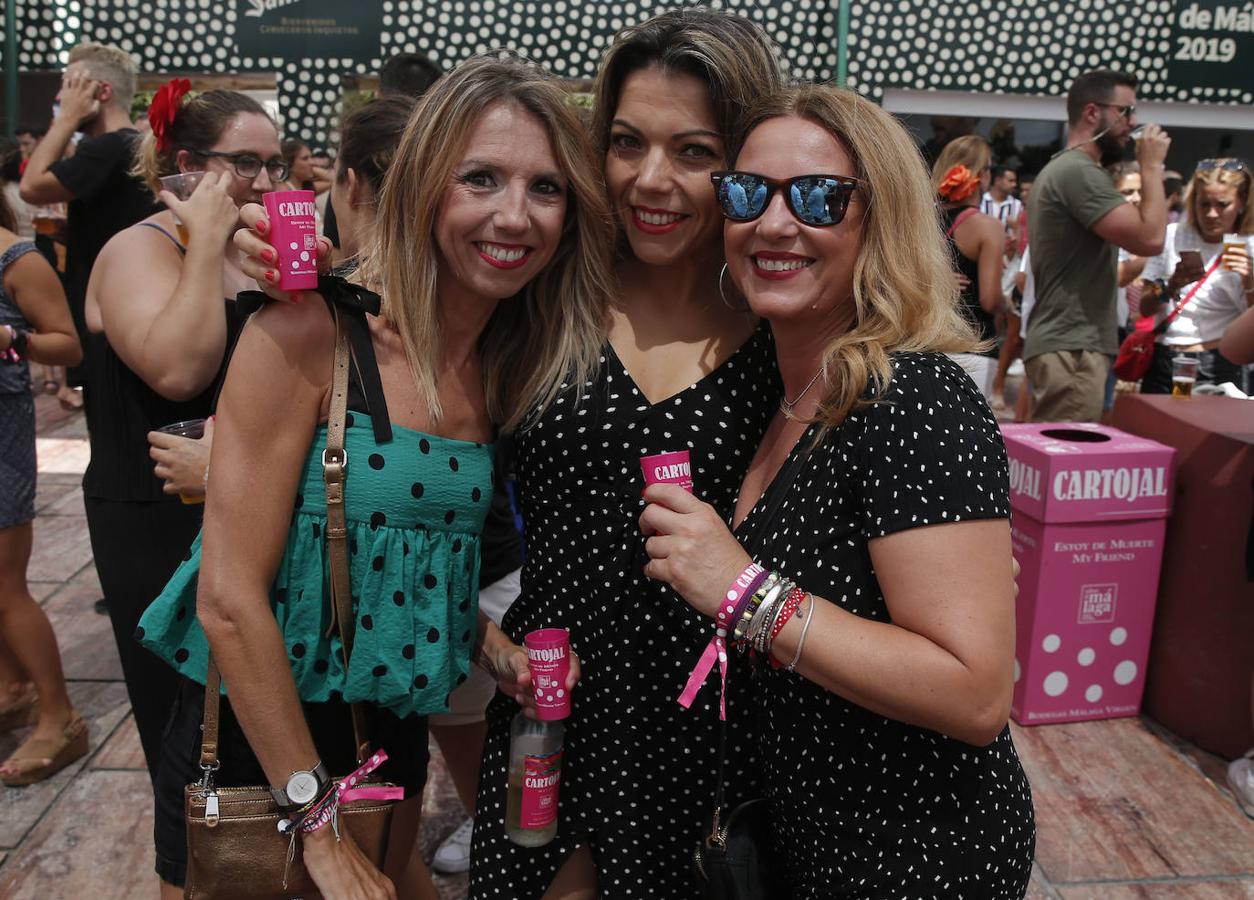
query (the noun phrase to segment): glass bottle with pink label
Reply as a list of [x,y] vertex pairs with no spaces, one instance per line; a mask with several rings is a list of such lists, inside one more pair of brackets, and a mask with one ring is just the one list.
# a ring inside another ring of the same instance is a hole
[[559,797],[564,739],[563,720],[569,715],[571,706],[567,680],[570,664],[569,633],[564,629],[541,629],[527,634],[525,642],[536,701],[536,719],[529,718],[520,712],[512,722],[506,818],[506,829],[509,838],[519,846],[537,847],[549,843],[557,834]]

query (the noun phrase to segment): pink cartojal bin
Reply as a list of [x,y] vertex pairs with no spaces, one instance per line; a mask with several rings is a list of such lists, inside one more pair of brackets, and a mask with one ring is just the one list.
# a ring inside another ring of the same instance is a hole
[[278,287],[288,291],[311,290],[317,288],[317,227],[315,197],[313,191],[294,190],[265,193],[263,199],[270,226],[269,239],[277,254],[277,268],[280,274]]
[[642,457],[640,461],[646,486],[658,483],[676,484],[691,493],[693,492],[693,484],[689,451],[683,450]]
[[571,713],[571,697],[566,682],[570,667],[569,632],[564,628],[547,628],[533,631],[527,634],[524,639],[536,702],[537,717],[545,722],[565,719]]

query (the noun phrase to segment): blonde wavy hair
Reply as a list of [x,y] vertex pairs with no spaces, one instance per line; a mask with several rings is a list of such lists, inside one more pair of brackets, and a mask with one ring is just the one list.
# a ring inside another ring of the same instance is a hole
[[754,109],[748,117],[745,135],[767,120],[791,116],[808,120],[833,134],[853,160],[856,176],[863,181],[862,248],[854,268],[852,298],[855,308],[854,324],[825,347],[823,363],[830,386],[813,419],[828,428],[840,424],[849,414],[878,402],[890,386],[893,369],[889,354],[897,352],[969,352],[981,346],[975,331],[959,310],[959,296],[931,181],[914,141],[894,117],[854,92],[819,84],[787,88]]
[[560,171],[567,179],[567,210],[560,241],[552,260],[517,296],[499,303],[480,339],[486,400],[490,417],[504,432],[516,429],[534,405],[543,410],[567,380],[580,385],[595,372],[607,320],[613,227],[596,156],[586,130],[553,75],[511,54],[495,53],[471,58],[436,82],[422,98],[409,120],[383,184],[372,241],[364,253],[364,281],[382,286],[383,312],[398,329],[417,388],[435,419],[441,416],[436,373],[444,325],[436,281],[442,258],[433,232],[441,211],[438,201],[461,159],[469,136],[482,114],[497,103],[513,103],[535,117],[547,134]]
[[1200,187],[1217,184],[1236,187],[1238,198],[1242,205],[1244,211],[1235,224],[1238,233],[1245,235],[1254,233],[1254,204],[1251,204],[1251,189],[1254,178],[1247,164],[1237,170],[1224,169],[1220,166],[1225,163],[1235,163],[1240,161],[1230,158],[1222,158],[1208,161],[1216,164],[1214,168],[1195,170],[1187,185],[1184,196],[1187,223],[1198,231],[1198,218],[1195,204],[1200,194]]

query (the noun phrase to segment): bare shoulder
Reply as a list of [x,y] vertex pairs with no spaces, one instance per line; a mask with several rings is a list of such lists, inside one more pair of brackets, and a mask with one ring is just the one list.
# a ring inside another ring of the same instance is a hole
[[124,265],[129,278],[133,270],[132,266],[138,258],[144,260],[144,265],[153,265],[178,269],[181,264],[181,256],[175,242],[171,240],[162,217],[164,213],[157,213],[116,233],[106,242],[97,258],[96,266],[113,264]]
[[300,303],[268,302],[251,317],[240,339],[240,353],[260,352],[270,357],[274,364],[300,371],[316,383],[329,383],[335,340],[335,324],[325,302],[315,293],[305,292]]

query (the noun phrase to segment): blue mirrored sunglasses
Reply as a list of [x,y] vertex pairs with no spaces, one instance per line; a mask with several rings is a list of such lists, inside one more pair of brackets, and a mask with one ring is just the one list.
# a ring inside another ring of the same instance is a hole
[[813,227],[834,226],[843,220],[853,193],[862,185],[861,180],[847,176],[819,174],[803,175],[784,180],[776,180],[752,173],[735,171],[722,171],[711,174],[722,215],[731,221],[746,222],[757,219],[765,212],[776,190],[783,190],[788,210],[803,224]]

